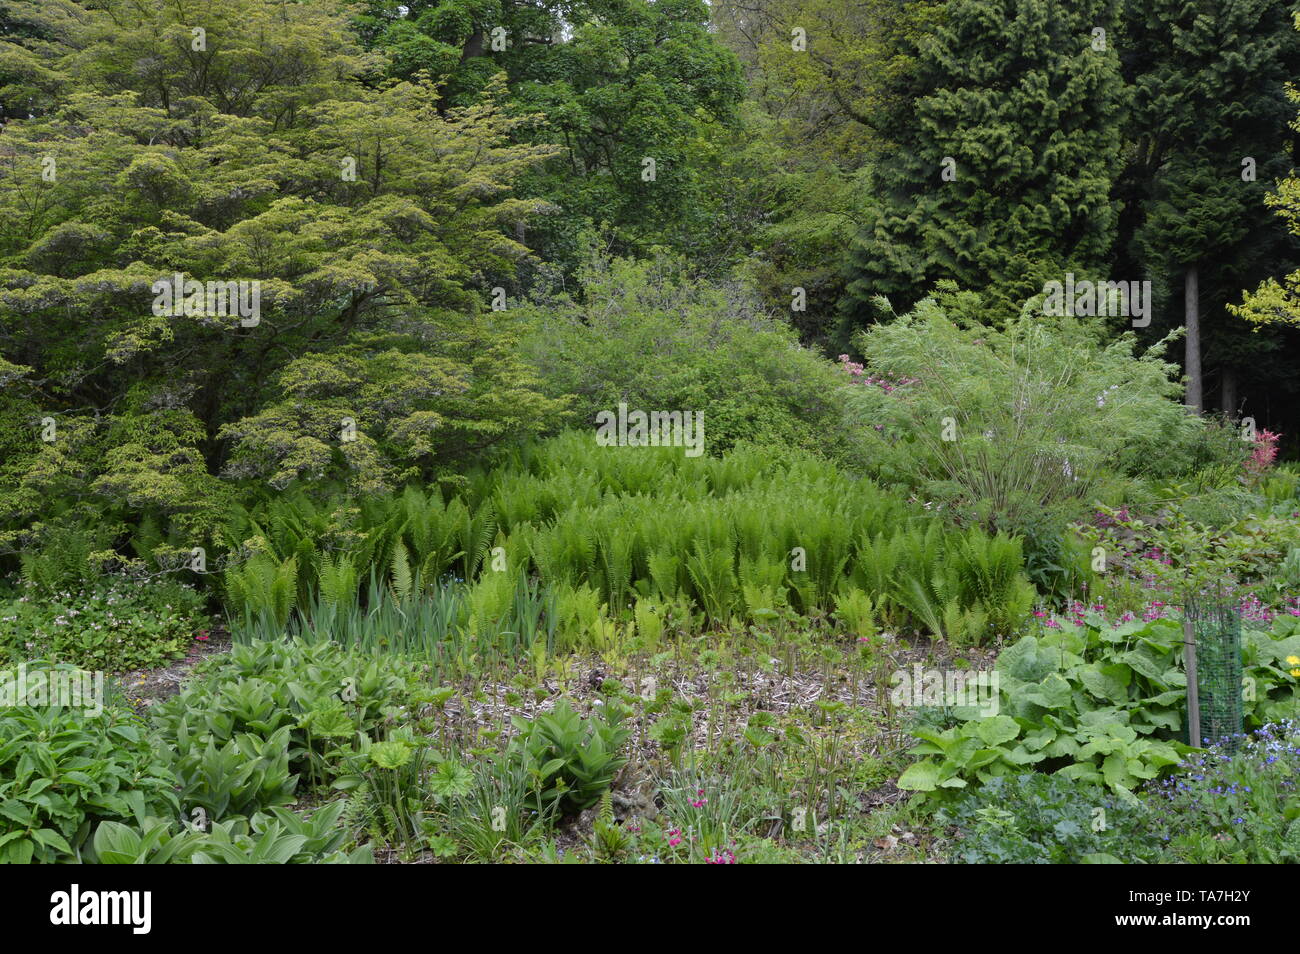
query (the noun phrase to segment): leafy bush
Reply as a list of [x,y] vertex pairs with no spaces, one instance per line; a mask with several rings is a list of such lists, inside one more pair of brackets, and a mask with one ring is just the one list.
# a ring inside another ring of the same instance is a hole
[[1175,654],[1182,640],[1178,625],[1162,621],[1098,630],[1074,627],[1024,637],[1001,653],[994,668],[999,678],[999,713],[985,718],[973,710],[956,710],[963,724],[942,731],[919,727],[913,732],[921,741],[911,754],[928,756],[903,772],[898,787],[932,794],[964,788],[973,780],[1020,773],[1031,766],[1108,785],[1115,791],[1128,791],[1179,760],[1179,745],[1166,739],[1180,728],[1185,679]]
[[1277,616],[1265,630],[1262,623],[1244,623],[1241,637],[1244,678],[1252,690],[1245,706],[1246,726],[1260,727],[1266,724],[1285,721],[1300,715],[1300,668],[1296,662],[1300,655],[1300,618],[1289,613]]
[[866,439],[868,460],[885,482],[906,484],[929,500],[988,526],[1016,532],[1045,514],[1056,516],[1073,511],[1105,486],[1113,474],[1149,477],[1177,473],[1191,466],[1191,448],[1202,425],[1183,410],[1176,367],[1163,359],[1164,341],[1138,356],[1131,333],[1112,339],[1100,323],[1024,313],[998,329],[983,321],[978,297],[959,293],[948,283],[909,314],[871,327],[857,338],[869,372],[853,389],[853,411]]
[[841,425],[843,388],[830,363],[801,346],[787,324],[769,315],[741,289],[709,285],[687,277],[683,264],[663,261],[651,264],[618,259],[592,263],[580,274],[581,296],[537,303],[525,309],[534,329],[524,345],[551,396],[568,396],[573,424],[595,428],[595,414],[626,402],[631,409],[703,412],[706,453],[721,454],[744,440],[779,447],[798,447],[840,453],[847,436]]
[[188,827],[180,828],[173,822],[143,816],[133,825],[105,821],[96,828],[87,862],[103,864],[168,864],[193,863],[238,864],[292,864],[373,863],[373,854],[367,845],[345,854],[341,849],[349,834],[339,823],[346,803],[337,800],[312,812],[310,816],[277,808],[245,818],[213,823],[209,831]]
[[1266,725],[1237,744],[1213,746],[1180,764],[1178,773],[1151,787],[1148,798],[1154,817],[1154,826],[1176,861],[1194,864],[1242,863],[1259,864],[1300,863],[1300,796],[1295,783],[1300,773],[1300,726],[1294,721]]
[[1300,525],[1290,517],[1250,514],[1211,524],[1195,519],[1180,504],[1169,504],[1153,516],[1141,518],[1125,510],[1106,510],[1100,525],[1083,529],[1092,542],[1105,548],[1109,574],[1120,572],[1145,580],[1149,587],[1177,597],[1210,588],[1260,592],[1272,602],[1297,594],[1289,588],[1296,565],[1287,563],[1292,551],[1300,547]]
[[100,822],[126,820],[137,814],[175,816],[178,811],[176,780],[164,758],[129,709],[111,705],[95,716],[83,709],[58,706],[0,706],[0,864],[76,862],[92,830]]
[[[910,766],[897,781],[900,788],[949,798],[972,782],[1021,773],[1030,767],[1107,786],[1122,798],[1180,761],[1181,755],[1192,750],[1182,741],[1187,681],[1182,665],[1182,629],[1179,621],[1164,618],[1108,624],[1092,611],[1078,624],[1050,620],[1040,635],[1028,635],[999,654],[995,667],[999,680],[999,713],[991,716],[966,707],[951,710],[960,724],[943,729],[918,725],[912,732],[922,743],[910,751],[924,758]],[[1248,721],[1297,711],[1297,679],[1287,668],[1287,659],[1300,655],[1300,618],[1280,617],[1269,632],[1248,628],[1242,634],[1244,673],[1253,691],[1245,696],[1244,708]]]
[[[323,784],[342,771],[333,750],[347,747],[358,737],[379,739],[388,709],[412,705],[416,698],[415,667],[395,656],[366,657],[330,643],[310,644],[292,640],[236,646],[228,657],[216,662],[175,697],[155,707],[151,715],[163,737],[176,747],[177,755],[195,785],[195,795],[221,805],[226,797],[226,787],[241,778],[235,766],[245,759],[267,759],[263,769],[238,782],[247,794],[229,793],[232,799],[248,798],[250,805],[270,792],[270,805],[284,804],[279,795],[286,771]],[[208,769],[215,773],[210,784],[201,780]],[[222,768],[227,761],[235,775]]]
[[203,597],[187,585],[172,582],[146,583],[107,576],[80,590],[41,595],[32,591],[0,605],[0,661],[42,658],[71,663],[89,670],[119,672],[158,666],[184,653],[198,632],[209,624],[202,610]]
[[[531,221],[544,203],[512,194],[522,175],[556,154],[556,147],[520,141],[517,135],[529,119],[506,106],[504,82],[486,77],[475,105],[449,107],[432,78],[368,85],[369,57],[347,17],[332,9],[222,0],[211,5],[208,28],[243,65],[218,79],[201,64],[179,59],[161,38],[185,19],[164,6],[136,7],[124,21],[94,9],[54,37],[42,86],[79,91],[77,123],[41,109],[5,134],[16,162],[49,153],[83,174],[52,185],[48,214],[23,237],[1,234],[4,352],[0,416],[25,435],[7,443],[0,472],[0,532],[40,518],[50,499],[88,500],[109,513],[191,518],[234,479],[267,477],[278,486],[331,474],[367,488],[431,473],[493,444],[541,430],[554,412],[519,355],[514,316],[486,311],[483,281],[509,281],[527,248],[503,234],[502,223]],[[261,284],[261,320],[242,327],[229,316],[182,309],[167,332],[150,309],[151,282],[182,270],[191,281],[249,280]],[[314,180],[382,126],[392,135],[392,167],[363,176],[364,186],[320,189]],[[196,138],[162,142],[139,131],[203,82],[224,111],[192,116]],[[161,85],[115,68],[100,44],[111,33],[165,70]],[[301,69],[256,79],[247,65],[282,57],[285,42],[302,52]],[[13,178],[0,181],[0,214],[10,221],[24,199]],[[285,101],[311,103],[255,134],[248,132]],[[58,421],[58,440],[44,441],[32,424],[47,414]],[[303,173],[285,176],[284,157],[296,142]],[[240,158],[206,151],[215,140],[233,144]],[[356,440],[339,441],[343,420],[358,421]],[[252,253],[263,241],[279,251],[269,258]],[[215,188],[229,200],[212,205]]]
[[627,761],[619,752],[631,733],[620,725],[625,715],[617,702],[604,706],[605,717],[595,714],[586,720],[572,709],[567,700],[562,699],[550,712],[540,714],[531,721],[515,716],[513,722],[519,733],[511,742],[506,759],[523,767],[532,779],[532,806],[545,817],[554,812],[565,814],[579,811],[595,803]]
[[1160,860],[1162,844],[1151,828],[1152,814],[1146,807],[1122,800],[1093,783],[1058,775],[1022,774],[990,779],[938,813],[938,822],[956,827],[959,839],[952,853],[952,860],[969,864],[1022,864],[1145,863]]

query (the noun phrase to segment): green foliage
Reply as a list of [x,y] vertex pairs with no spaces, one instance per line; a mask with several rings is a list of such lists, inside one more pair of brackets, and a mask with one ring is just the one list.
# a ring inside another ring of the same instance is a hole
[[42,546],[25,550],[21,555],[21,579],[34,593],[44,597],[63,592],[86,589],[97,580],[98,570],[94,557],[97,549],[90,533],[81,527],[57,526],[48,533]]
[[1117,792],[1131,791],[1141,780],[1154,778],[1161,768],[1178,762],[1180,743],[1166,740],[1180,728],[1186,680],[1175,661],[1182,631],[1173,623],[1128,623],[1112,629],[1062,629],[1025,637],[999,654],[995,670],[999,677],[999,710],[996,716],[965,709],[962,725],[941,731],[925,728],[913,730],[921,742],[911,754],[930,757],[911,765],[899,779],[899,788],[930,793],[966,788],[971,780],[1019,773],[1032,766],[1107,785]]
[[180,797],[182,806],[189,814],[201,808],[211,820],[221,820],[231,816],[248,816],[268,808],[293,804],[298,777],[289,775],[289,726],[285,726],[265,737],[249,733],[237,734],[220,746],[211,734],[195,738],[183,723],[176,738],[174,769],[181,784]]
[[[900,89],[899,79],[913,64],[903,51],[928,31],[945,4],[928,0],[878,0],[849,4],[834,0],[769,0],[759,7],[740,0],[716,0],[710,4],[719,38],[736,52],[746,70],[749,92],[738,132],[728,154],[741,182],[729,204],[730,215],[745,224],[753,249],[746,271],[771,305],[787,311],[805,341],[825,339],[834,329],[837,305],[845,288],[844,253],[862,223],[871,196],[862,186],[872,164],[891,137],[890,114],[909,93]],[[792,309],[795,288],[805,291],[806,311]],[[797,30],[803,30],[807,45],[796,46]]]
[[704,452],[718,456],[742,441],[839,453],[846,438],[840,422],[842,407],[840,381],[828,363],[800,345],[785,323],[765,310],[741,289],[691,278],[681,263],[668,260],[649,262],[595,260],[581,271],[578,295],[541,300],[525,309],[532,329],[524,346],[551,396],[571,396],[570,415],[575,426],[594,426],[597,412],[616,411],[620,402],[645,411],[690,411],[703,413]]
[[1163,844],[1152,830],[1153,814],[1149,808],[1118,799],[1097,785],[1059,775],[1027,774],[992,778],[938,813],[939,822],[957,828],[958,840],[953,850],[953,860],[968,864],[1030,864],[1145,863],[1160,861]]
[[[730,242],[741,238],[731,228],[722,187],[726,182],[725,151],[742,91],[738,63],[709,30],[709,7],[700,0],[612,0],[590,7],[549,1],[521,6],[481,0],[417,0],[399,5],[393,0],[368,0],[369,14],[361,21],[375,48],[390,53],[389,74],[411,79],[420,69],[445,78],[442,89],[452,108],[479,102],[490,79],[500,71],[507,79],[511,109],[546,117],[527,133],[530,141],[557,145],[561,153],[525,178],[524,193],[545,200],[552,213],[530,226],[529,243],[550,261],[569,269],[579,263],[582,231],[601,224],[620,255],[663,246],[724,259]],[[654,177],[645,177],[645,157],[655,159]]]
[[[1167,618],[1110,625],[1090,612],[1082,626],[1053,621],[1040,635],[1027,635],[1000,653],[995,666],[999,686],[997,714],[961,707],[951,710],[959,724],[945,729],[920,726],[913,731],[921,743],[910,752],[923,758],[909,766],[898,781],[899,787],[937,798],[991,778],[1021,773],[1030,768],[1103,785],[1125,800],[1135,790],[1181,760],[1179,755],[1191,751],[1185,743],[1186,677],[1182,667],[1182,625]],[[1287,670],[1286,659],[1300,652],[1300,620],[1282,616],[1270,632],[1247,628],[1242,637],[1245,678],[1249,691],[1243,692],[1246,713],[1255,725],[1296,711],[1296,679]]]
[[141,817],[133,827],[119,822],[102,822],[96,829],[88,862],[102,864],[169,864],[192,863],[225,864],[373,864],[373,855],[368,845],[345,854],[342,848],[348,833],[339,823],[345,803],[336,800],[306,816],[275,807],[269,812],[213,824],[209,830],[186,828],[178,830],[173,822]]
[[1114,478],[1173,474],[1190,465],[1191,448],[1201,426],[1179,405],[1175,368],[1163,359],[1164,342],[1138,355],[1130,335],[1107,341],[1103,328],[1071,318],[1045,318],[1026,313],[995,330],[977,321],[982,299],[945,286],[907,315],[872,328],[859,337],[869,373],[900,385],[889,389],[866,382],[854,386],[855,413],[867,441],[867,460],[886,483],[901,483],[966,519],[1015,532],[1048,516],[1076,511]]
[[165,761],[129,709],[112,704],[96,715],[85,709],[60,706],[0,706],[0,862],[11,864],[77,862],[94,827],[102,822],[128,820],[137,812],[170,816],[177,814],[176,781]]
[[[378,739],[390,709],[413,704],[414,666],[395,656],[368,657],[327,642],[311,645],[295,639],[240,645],[176,696],[156,706],[150,715],[162,734],[174,746],[183,771],[193,780],[194,800],[218,815],[237,799],[269,799],[264,805],[288,804],[279,798],[295,788],[289,773],[322,783],[342,774],[341,760],[357,739]],[[256,763],[260,766],[243,777],[238,766]]]
[[[333,638],[352,646],[415,650],[431,657],[462,647],[530,649],[538,638],[599,645],[609,638],[609,621],[633,621],[644,599],[684,621],[693,610],[722,627],[740,614],[756,622],[785,606],[810,614],[831,609],[847,584],[864,591],[882,624],[925,625],[942,634],[944,612],[958,613],[963,638],[975,642],[1014,631],[1032,607],[1018,544],[1003,536],[987,537],[980,529],[948,530],[939,520],[811,455],[745,445],[719,458],[688,458],[672,447],[595,447],[592,435],[572,432],[514,453],[497,468],[471,474],[447,504],[439,492],[416,489],[368,498],[358,506],[342,496],[317,503],[299,492],[241,513],[231,521],[227,538],[250,558],[226,571],[238,638],[274,639],[285,630],[309,640]],[[352,602],[315,595],[324,569],[346,559],[348,582],[368,572],[374,582]],[[299,566],[297,614],[289,615],[290,567]],[[640,610],[640,623],[654,633],[648,602]],[[913,597],[918,587],[936,610]],[[497,571],[499,546],[508,569]],[[250,605],[243,594],[266,594]]]
[[[1129,137],[1134,145],[1127,192],[1136,198],[1131,254],[1157,291],[1157,311],[1182,312],[1186,271],[1195,269],[1201,314],[1198,324],[1207,365],[1225,373],[1257,375],[1269,366],[1281,340],[1268,332],[1254,334],[1230,318],[1224,309],[1264,323],[1286,319],[1285,297],[1276,281],[1266,281],[1241,309],[1228,304],[1294,260],[1294,247],[1269,216],[1270,203],[1286,217],[1283,181],[1277,194],[1265,197],[1268,189],[1292,171],[1292,159],[1287,126],[1295,110],[1286,93],[1300,63],[1300,39],[1295,32],[1294,9],[1282,0],[1225,0],[1213,3],[1152,0],[1125,5],[1127,41],[1141,53],[1125,63],[1134,94]],[[1237,415],[1228,394],[1222,410]]]
[[[157,519],[188,549],[205,543],[243,477],[284,485],[333,477],[367,490],[438,472],[479,452],[544,427],[557,410],[518,355],[516,321],[483,307],[491,288],[508,281],[529,251],[506,233],[542,209],[542,202],[512,194],[523,176],[560,150],[519,141],[531,118],[504,107],[505,82],[485,76],[478,102],[449,110],[427,75],[385,85],[372,82],[381,64],[362,51],[343,5],[217,0],[204,6],[205,47],[191,49],[189,13],[160,2],[74,7],[43,40],[6,36],[2,54],[49,107],[9,114],[0,185],[0,216],[13,226],[0,233],[0,418],[6,430],[0,482],[0,548],[16,550],[54,500],[110,523]],[[179,274],[194,282],[260,282],[260,314],[240,316],[188,297],[179,314],[157,307],[155,284]],[[35,2],[15,0],[14,15],[42,20]]]
[[291,639],[313,644],[331,642],[362,653],[395,653],[418,657],[440,671],[462,671],[465,666],[495,658],[515,659],[537,646],[555,649],[560,622],[568,616],[556,590],[518,573],[492,572],[470,585],[452,581],[435,588],[420,588],[404,598],[397,597],[394,586],[370,585],[364,592],[365,600],[347,605],[329,602],[323,594],[299,606],[285,627],[269,615],[232,621],[232,636],[238,644]]
[[256,554],[246,562],[226,569],[224,578],[227,598],[235,613],[247,617],[267,615],[282,629],[286,624],[297,597],[297,561],[293,556],[281,563],[264,554]]
[[119,673],[162,665],[183,654],[208,626],[201,596],[185,584],[165,582],[142,583],[118,577],[103,577],[78,590],[43,595],[33,588],[13,600],[0,601],[0,661],[42,658],[75,664],[85,669]]
[[406,733],[399,732],[369,745],[353,760],[361,763],[359,771],[363,780],[360,794],[367,799],[368,816],[364,828],[384,843],[406,846],[419,837],[427,797],[422,783],[429,765],[436,765],[434,787],[440,798],[462,790],[464,781],[456,762],[431,759],[426,747]]
[[512,721],[519,733],[511,742],[506,755],[507,760],[524,769],[531,780],[531,804],[540,813],[571,814],[594,804],[609,787],[627,759],[619,753],[631,733],[620,725],[624,716],[617,703],[606,703],[602,713],[583,719],[564,698],[553,709],[530,720],[514,717]]
[[555,821],[554,812],[559,803],[552,802],[547,811],[537,811],[536,780],[530,771],[535,767],[528,759],[512,757],[508,749],[478,762],[466,791],[448,797],[438,819],[425,822],[426,830],[431,832],[430,845],[440,845],[445,853],[461,853],[474,860],[497,861],[510,849],[522,846],[545,831]]
[[1300,617],[1287,613],[1277,616],[1267,630],[1259,623],[1244,623],[1241,636],[1245,707],[1245,720],[1248,727],[1259,727],[1296,718],[1300,703],[1300,668],[1296,661],[1300,656]]
[[[969,289],[986,290],[1001,310],[1013,313],[1050,276],[1100,265],[1112,243],[1119,205],[1110,193],[1120,169],[1121,140],[1112,129],[1122,117],[1126,95],[1120,76],[1118,42],[1093,49],[1093,28],[1114,29],[1114,5],[1107,0],[1091,0],[1065,5],[1045,0],[953,0],[945,5],[935,29],[922,36],[898,32],[888,49],[902,67],[884,84],[887,109],[878,127],[888,139],[863,186],[870,199],[866,222],[854,244],[845,310],[859,326],[869,319],[874,298],[884,295],[908,309],[938,280],[954,280]],[[947,159],[955,162],[954,176],[942,176]]]
[[1149,586],[1180,599],[1213,589],[1233,595],[1259,590],[1279,601],[1296,595],[1289,578],[1295,564],[1288,564],[1289,554],[1300,545],[1300,528],[1290,516],[1248,514],[1212,523],[1191,519],[1188,500],[1164,506],[1155,516],[1145,518],[1107,509],[1107,526],[1082,528],[1084,535],[1107,552],[1108,575],[1125,573],[1146,580]]
[[1297,762],[1297,727],[1294,719],[1263,727],[1235,746],[1212,746],[1203,755],[1179,765],[1179,773],[1153,787],[1147,798],[1153,812],[1153,828],[1168,842],[1170,858],[1177,863],[1206,864],[1300,864],[1300,800],[1295,791],[1294,779],[1300,766]]

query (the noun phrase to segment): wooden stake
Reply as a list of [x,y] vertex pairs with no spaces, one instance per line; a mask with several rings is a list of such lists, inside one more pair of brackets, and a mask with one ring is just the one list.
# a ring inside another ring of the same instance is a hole
[[1185,669],[1187,680],[1187,703],[1189,744],[1199,748],[1202,743],[1201,734],[1195,631],[1191,618],[1183,621],[1185,654]]

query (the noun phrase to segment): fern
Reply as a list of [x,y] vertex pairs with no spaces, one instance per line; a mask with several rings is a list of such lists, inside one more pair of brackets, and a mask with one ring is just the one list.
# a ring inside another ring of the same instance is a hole
[[654,585],[654,591],[659,597],[670,600],[676,597],[681,587],[680,576],[682,562],[677,552],[668,548],[661,548],[652,552],[648,559],[648,570]]
[[477,572],[496,532],[496,524],[494,514],[490,505],[484,504],[472,515],[462,503],[459,508],[457,531],[457,541],[462,567],[463,580],[470,581]]
[[297,595],[298,568],[295,556],[278,563],[270,554],[256,554],[243,564],[226,568],[224,580],[229,601],[236,611],[248,618],[269,618],[279,629],[285,626],[294,607]]
[[406,547],[403,542],[398,541],[395,547],[390,568],[392,589],[399,601],[405,601],[411,596],[413,589],[413,579]]
[[695,552],[686,561],[687,572],[694,585],[696,596],[710,619],[716,624],[724,624],[729,620],[735,603],[736,591],[736,581],[733,569],[731,548],[711,547],[703,542],[697,542]]
[[357,597],[359,582],[357,570],[351,560],[345,555],[332,556],[327,554],[322,560],[319,575],[319,591],[322,603],[336,610],[345,610],[353,605]]
[[625,595],[630,588],[632,565],[631,556],[632,542],[615,531],[600,544],[600,567],[605,598],[612,611],[617,612],[625,605]]

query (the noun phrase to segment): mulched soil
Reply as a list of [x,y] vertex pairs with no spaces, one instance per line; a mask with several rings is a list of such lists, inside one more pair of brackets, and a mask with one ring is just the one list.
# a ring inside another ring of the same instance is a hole
[[[867,678],[850,679],[845,667],[790,672],[742,668],[729,671],[724,689],[728,704],[712,708],[719,718],[710,726],[710,684],[717,688],[720,672],[673,662],[651,671],[644,663],[630,663],[622,673],[614,673],[609,663],[596,656],[571,658],[562,680],[549,673],[534,690],[499,681],[460,685],[440,715],[458,733],[474,734],[474,725],[487,729],[509,724],[511,715],[529,719],[550,708],[562,694],[584,711],[598,700],[607,679],[617,678],[629,693],[651,699],[654,689],[671,689],[676,697],[700,703],[691,744],[698,749],[709,748],[725,732],[732,735],[758,710],[777,715],[808,710],[819,702],[837,701],[857,709],[880,710],[882,689]],[[665,755],[646,732],[652,719],[637,718],[629,742],[630,760],[613,785],[612,797],[615,819],[638,818],[652,822],[658,811],[654,797],[654,775],[665,766]],[[187,654],[164,667],[124,673],[116,677],[139,712],[176,694],[200,661],[231,650],[230,633],[218,627],[193,642]],[[890,640],[891,668],[904,669],[919,661],[925,666],[950,667],[959,656],[970,669],[991,668],[998,648],[952,652],[948,646],[921,641],[903,645]],[[597,808],[562,822],[555,834],[557,846],[567,849],[587,842]],[[858,810],[868,813],[889,807],[909,797],[890,780],[876,788],[859,793]],[[913,742],[900,728],[880,728],[868,739],[859,740],[875,753],[903,751]],[[898,828],[875,841],[872,860],[883,860],[918,843],[916,834]],[[392,864],[431,864],[439,861],[427,852],[412,856],[376,846],[376,862]]]
[[160,668],[128,671],[115,676],[135,708],[141,711],[178,693],[182,685],[197,664],[206,658],[229,651],[232,645],[230,635],[226,630],[219,628],[208,631],[202,631],[197,635],[206,639],[195,638],[186,655]]

